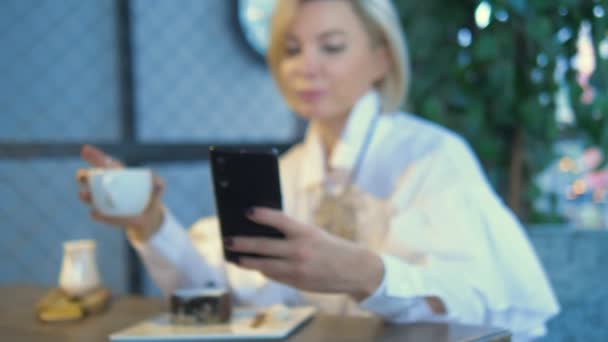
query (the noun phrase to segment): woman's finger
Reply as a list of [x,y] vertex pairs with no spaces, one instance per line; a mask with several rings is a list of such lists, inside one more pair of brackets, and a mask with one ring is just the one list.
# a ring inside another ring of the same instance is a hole
[[133,217],[124,217],[108,216],[104,215],[95,209],[92,209],[91,216],[94,220],[111,225],[123,227],[133,226],[137,225],[137,218]]
[[246,253],[252,253],[266,256],[288,258],[292,256],[293,252],[292,244],[288,240],[268,238],[240,237],[231,237],[225,239],[224,247],[231,251]]
[[146,207],[144,214],[148,212],[154,208],[158,206],[162,206],[162,196],[164,192],[165,185],[163,179],[153,173],[153,187],[151,195]]
[[86,191],[79,191],[79,196],[80,200],[87,204],[91,205],[92,203],[92,198],[90,192]]
[[81,150],[81,158],[94,167],[103,168],[118,168],[123,167],[121,163],[115,160],[101,150],[94,147],[90,145],[84,145]]
[[85,169],[78,169],[76,173],[76,180],[78,184],[82,186],[86,186],[88,183],[88,171]]
[[246,257],[240,257],[238,264],[242,267],[248,269],[256,270],[271,278],[277,279],[288,278],[292,276],[293,271],[293,267],[291,263],[283,259],[264,258]]
[[160,200],[161,197],[164,192],[165,186],[164,180],[155,174],[153,174],[153,189],[150,202],[154,202]]
[[261,207],[253,207],[247,213],[247,217],[251,220],[257,223],[273,227],[288,236],[299,236],[305,228],[290,218],[280,210]]

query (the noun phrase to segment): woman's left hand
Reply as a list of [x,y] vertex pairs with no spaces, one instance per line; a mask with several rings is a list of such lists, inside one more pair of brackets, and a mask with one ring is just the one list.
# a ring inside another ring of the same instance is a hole
[[333,293],[347,293],[359,300],[363,299],[372,294],[379,285],[384,275],[384,268],[381,258],[373,252],[355,244],[332,235],[320,228],[293,220],[281,211],[267,208],[256,207],[250,210],[247,217],[257,223],[273,227],[286,235],[285,239],[250,237],[234,237],[224,241],[224,247],[232,251],[258,254],[271,258],[241,257],[238,263],[241,267],[258,271],[270,278],[302,290]]

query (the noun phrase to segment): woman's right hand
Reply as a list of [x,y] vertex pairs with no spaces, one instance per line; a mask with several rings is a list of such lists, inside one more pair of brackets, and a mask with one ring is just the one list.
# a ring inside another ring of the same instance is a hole
[[[154,235],[159,230],[164,218],[164,207],[161,199],[164,188],[164,183],[162,179],[156,175],[153,176],[154,183],[153,192],[147,207],[141,215],[130,217],[105,216],[91,206],[91,217],[97,221],[115,226],[124,228],[131,239],[138,241],[146,241]],[[123,165],[106,154],[102,151],[90,145],[84,145],[81,150],[81,158],[93,167],[99,169],[123,168]],[[76,174],[76,179],[80,187],[79,194],[80,200],[89,205],[93,204],[88,181],[89,169],[79,169]]]

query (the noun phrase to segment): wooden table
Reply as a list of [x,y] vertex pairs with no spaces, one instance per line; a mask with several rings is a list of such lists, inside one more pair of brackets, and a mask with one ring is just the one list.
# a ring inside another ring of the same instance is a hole
[[[39,322],[35,317],[33,309],[36,302],[48,290],[42,287],[13,285],[0,287],[0,336],[3,341],[108,341],[109,334],[166,310],[166,308],[160,300],[133,296],[114,298],[107,312],[99,315],[88,317],[78,322],[58,323],[51,324]],[[383,324],[379,319],[346,317],[318,314],[313,320],[288,338],[289,342],[316,341],[427,341],[446,342],[503,342],[510,341],[509,333],[501,329],[442,324],[413,324],[395,325]]]

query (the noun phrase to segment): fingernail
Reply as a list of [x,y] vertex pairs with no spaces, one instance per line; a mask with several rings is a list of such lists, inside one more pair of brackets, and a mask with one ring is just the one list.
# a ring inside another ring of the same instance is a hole
[[232,247],[234,243],[233,238],[229,237],[225,237],[224,240],[224,245],[227,247]]
[[245,215],[248,216],[253,216],[255,212],[255,209],[252,207],[250,207],[245,210]]
[[157,192],[161,190],[161,185],[157,183],[155,183],[154,186],[154,191],[158,191]]

